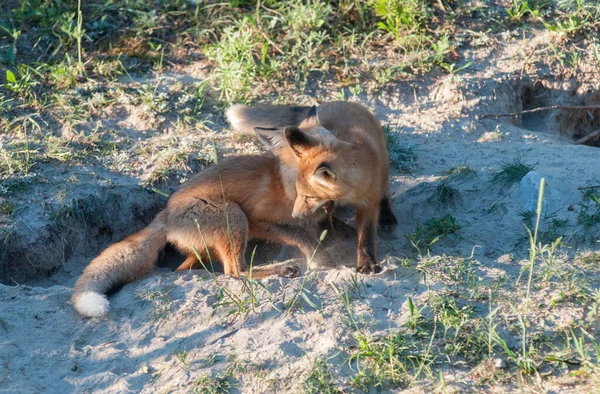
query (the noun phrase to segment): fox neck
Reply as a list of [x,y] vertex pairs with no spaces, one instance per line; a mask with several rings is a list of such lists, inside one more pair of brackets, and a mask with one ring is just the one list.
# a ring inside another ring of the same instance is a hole
[[287,198],[291,201],[294,202],[297,196],[296,187],[296,179],[297,169],[288,165],[281,160],[279,168],[279,172],[281,177],[281,181]]

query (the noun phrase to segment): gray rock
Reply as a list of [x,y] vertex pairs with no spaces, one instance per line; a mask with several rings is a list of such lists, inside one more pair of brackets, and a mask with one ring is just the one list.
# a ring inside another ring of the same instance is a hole
[[541,179],[545,178],[545,185],[542,209],[544,213],[556,212],[563,207],[562,198],[561,194],[557,186],[556,182],[549,177],[536,171],[530,171],[521,181],[519,187],[520,195],[523,202],[523,211],[537,211],[537,203]]

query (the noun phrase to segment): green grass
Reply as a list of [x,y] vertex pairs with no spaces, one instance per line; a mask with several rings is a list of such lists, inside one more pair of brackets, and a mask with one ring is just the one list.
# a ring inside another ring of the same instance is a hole
[[448,214],[442,217],[435,217],[429,219],[417,227],[413,233],[406,235],[410,243],[420,252],[422,247],[425,247],[427,251],[434,244],[444,237],[451,236],[458,236],[462,226],[457,223],[455,218],[452,215]]
[[401,130],[388,124],[383,126],[384,133],[386,137],[390,160],[391,165],[402,172],[412,172],[417,158],[416,147],[409,143],[402,142]]
[[491,181],[492,184],[497,185],[504,189],[509,187],[516,183],[520,182],[523,177],[529,172],[533,170],[534,166],[526,164],[521,157],[516,157],[511,161],[506,161],[501,164],[501,169],[493,174]]
[[334,377],[331,366],[321,359],[317,359],[313,363],[303,383],[303,392],[306,394],[340,394],[344,392],[335,386],[332,381]]
[[199,377],[193,384],[193,392],[199,394],[223,394],[230,393],[233,388],[237,387],[237,383],[233,379],[231,372],[227,370],[222,373],[209,374],[205,374]]
[[[476,60],[477,52],[517,43],[524,49],[516,58],[557,75],[569,75],[586,67],[600,70],[600,57],[596,38],[600,6],[592,0],[562,0],[555,2],[512,0],[500,4],[418,0],[328,1],[235,1],[216,3],[123,0],[82,2],[80,14],[77,0],[49,1],[4,1],[0,6],[0,219],[0,261],[6,262],[19,235],[13,228],[28,207],[29,194],[45,193],[46,171],[63,175],[43,204],[43,213],[59,225],[110,227],[104,202],[93,195],[73,195],[74,186],[90,182],[115,187],[106,171],[150,185],[175,184],[212,161],[213,146],[201,140],[224,129],[222,111],[231,101],[301,103],[330,99],[336,91],[344,98],[363,98],[379,92],[394,94],[397,81],[414,87],[414,100],[422,111],[435,104],[421,94],[420,81],[434,86],[448,74],[461,73],[461,78],[482,70],[465,59],[465,47]],[[347,313],[347,337],[336,344],[344,364],[316,357],[291,384],[306,392],[382,391],[405,388],[435,392],[456,389],[445,375],[448,371],[464,371],[482,392],[507,387],[540,392],[549,380],[560,387],[562,379],[593,379],[598,373],[599,346],[593,330],[599,311],[597,252],[574,258],[565,254],[580,252],[563,247],[570,224],[548,214],[529,212],[521,215],[530,229],[539,219],[539,229],[519,241],[514,262],[487,267],[471,256],[437,255],[430,250],[438,241],[460,239],[462,218],[455,214],[426,219],[408,237],[419,252],[419,258],[402,260],[402,271],[417,272],[414,288],[406,291],[404,276],[382,291],[380,278],[353,277],[342,295],[332,298],[320,288],[322,277],[315,271],[280,293],[254,279],[225,280],[215,277],[205,283],[214,294],[214,321],[224,325],[241,324],[246,317],[268,318],[271,312],[291,327],[302,327],[305,317],[315,314],[327,319],[340,308]],[[179,351],[171,354],[177,366],[190,374],[190,390],[207,394],[243,390],[249,371],[240,382],[231,368],[220,371],[209,355],[198,374],[190,353]],[[418,156],[417,146],[404,142],[402,134],[414,131],[408,125],[384,127],[393,168],[408,173],[430,165]],[[589,247],[596,247],[600,209],[598,189],[588,188],[574,214]],[[457,201],[461,183],[470,181],[477,172],[463,164],[441,173],[432,198],[445,206]],[[166,290],[143,291],[139,295],[149,306],[149,319],[165,323],[177,309]],[[534,167],[517,158],[503,163],[491,181],[504,189],[518,182]],[[218,137],[223,154],[258,151],[251,142],[232,149],[228,136]],[[176,81],[171,76],[192,63],[201,65],[192,80]],[[540,31],[549,32],[549,42],[531,52],[529,37]],[[279,367],[268,365],[258,378],[271,389],[265,377]],[[374,314],[388,301],[389,319]],[[486,248],[486,261],[505,251]],[[496,141],[509,136],[493,130],[487,137]],[[513,274],[520,259],[522,279]],[[382,322],[391,326],[385,330],[371,328]],[[526,249],[535,253],[525,258],[517,253]],[[524,78],[536,76],[524,66]],[[496,367],[498,358],[506,365]]]
[[152,309],[149,315],[152,321],[161,324],[172,316],[172,302],[169,296],[170,290],[156,290],[140,289],[137,293],[137,297],[142,301],[151,303]]

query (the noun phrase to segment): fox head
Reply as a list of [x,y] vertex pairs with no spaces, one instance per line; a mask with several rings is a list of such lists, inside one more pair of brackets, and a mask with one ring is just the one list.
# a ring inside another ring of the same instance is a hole
[[331,213],[336,202],[352,201],[354,191],[359,186],[362,172],[357,165],[356,148],[355,144],[337,139],[330,131],[321,127],[315,127],[305,130],[292,126],[284,129],[255,129],[260,141],[278,156],[287,166],[293,166],[296,170],[296,197],[292,214],[293,218],[304,218],[322,209],[327,213]]

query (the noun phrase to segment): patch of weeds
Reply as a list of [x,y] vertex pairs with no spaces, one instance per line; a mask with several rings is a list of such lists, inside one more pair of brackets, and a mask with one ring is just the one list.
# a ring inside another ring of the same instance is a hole
[[[212,80],[216,82],[217,88],[220,92],[220,99],[230,102],[246,99],[250,96],[253,84],[260,72],[261,64],[256,61],[254,57],[257,47],[266,49],[266,43],[249,20],[244,18],[224,30],[219,42],[206,48],[206,57],[215,64],[215,69],[212,75]],[[263,63],[267,60],[263,57]]]
[[530,16],[534,17],[538,17],[540,13],[540,10],[537,6],[537,4],[532,4],[530,7],[529,1],[523,0],[511,0],[511,6],[505,9],[511,20],[513,22],[519,23],[527,17]]
[[221,394],[230,393],[232,389],[238,387],[238,383],[233,378],[233,372],[231,368],[227,368],[221,373],[204,374],[193,383],[193,392],[199,394]]
[[452,297],[441,295],[431,292],[429,295],[429,304],[433,311],[437,319],[444,327],[444,339],[450,329],[454,329],[456,334],[457,335],[463,325],[468,321],[472,314],[473,307],[468,305],[458,306],[456,299]]
[[417,32],[423,27],[428,18],[428,13],[426,1],[420,0],[373,0],[372,5],[375,12],[382,20],[376,24],[381,29],[391,34],[395,40],[401,40],[406,36],[406,32]]
[[587,20],[582,20],[579,15],[572,14],[567,16],[565,20],[559,20],[554,24],[547,23],[543,21],[544,26],[550,31],[562,37],[574,35],[582,30]]
[[453,336],[446,341],[445,349],[450,356],[456,356],[463,357],[467,362],[472,363],[481,362],[488,354],[488,338],[485,324],[482,319],[474,318],[469,317],[455,332]]
[[303,386],[303,392],[307,394],[318,394],[322,393],[327,394],[340,394],[344,392],[335,386],[332,381],[333,379],[333,374],[330,366],[322,359],[315,360],[304,381]]
[[451,168],[445,171],[437,183],[432,195],[432,199],[437,202],[446,205],[452,205],[459,199],[460,195],[459,191],[454,187],[449,184],[452,183],[461,183],[473,177],[477,173],[467,165],[460,165]]
[[6,71],[6,82],[0,86],[14,93],[15,95],[26,98],[33,98],[35,95],[33,88],[39,84],[39,81],[35,78],[36,70],[28,65],[22,64],[18,64],[16,74],[9,70]]
[[449,185],[448,179],[441,179],[437,184],[433,192],[432,196],[433,200],[439,203],[446,205],[453,205],[458,199],[460,195],[459,191],[455,188]]
[[0,142],[0,180],[4,179],[11,175],[20,174],[28,174],[32,169],[36,163],[35,159],[39,153],[37,149],[33,148],[29,142],[18,142],[4,146]]
[[600,187],[591,187],[583,190],[583,198],[579,205],[580,210],[576,222],[584,227],[584,236],[586,241],[593,242],[597,240],[598,228],[598,224],[600,224]]
[[444,255],[438,256],[431,256],[422,256],[415,269],[423,275],[426,280],[433,278],[444,283],[448,283],[459,284],[472,289],[477,286],[476,279],[477,277],[474,265],[478,263],[472,260],[472,256],[469,258],[455,258]]
[[501,163],[501,169],[492,176],[491,183],[494,185],[498,185],[503,188],[507,188],[515,183],[519,183],[526,174],[534,169],[534,166],[531,166],[524,163],[521,157],[517,157],[512,160]]
[[310,0],[306,3],[300,2],[290,2],[288,8],[283,16],[283,22],[289,26],[294,32],[309,31],[315,30],[321,28],[325,23],[333,11],[333,9],[329,2],[318,0]]
[[516,306],[511,306],[518,320],[521,330],[521,346],[520,353],[515,351],[509,347],[506,341],[494,330],[494,340],[501,348],[508,357],[514,361],[521,372],[528,375],[538,372],[539,364],[534,358],[536,351],[535,344],[530,329],[529,318],[531,289],[533,284],[534,272],[535,265],[540,259],[540,253],[543,247],[538,241],[539,226],[542,213],[545,180],[543,177],[540,182],[540,187],[538,195],[535,223],[533,231],[526,227],[529,237],[529,257],[525,265],[522,268],[517,283],[519,283],[522,274],[527,273],[526,293],[522,303],[522,312],[519,311]]
[[310,307],[316,310],[320,309],[316,302],[320,303],[319,296],[310,291],[305,287],[306,281],[309,277],[311,272],[310,267],[313,261],[317,251],[324,240],[327,234],[327,230],[324,230],[321,234],[318,243],[315,248],[307,265],[307,270],[304,275],[299,287],[293,295],[289,301],[284,301],[285,308],[289,314],[298,303],[301,297]]
[[[543,244],[548,244],[553,243],[558,239],[561,241],[564,236],[565,229],[568,224],[568,220],[564,219],[559,219],[555,217],[555,214],[544,214],[543,223],[545,230],[539,229],[538,240]],[[521,217],[526,228],[531,228],[533,225],[533,220],[536,214],[534,211],[521,211],[517,214]],[[519,239],[516,244],[521,244],[524,239]]]
[[0,228],[0,262],[8,263],[7,257],[9,256],[9,251],[12,244],[16,239],[16,230],[12,229]]
[[425,246],[428,251],[430,247],[444,237],[452,235],[457,236],[462,227],[457,223],[455,218],[452,215],[448,214],[438,218],[430,218],[422,224],[417,226],[414,232],[406,235],[411,244],[419,251],[421,246]]
[[192,116],[200,112],[205,102],[207,96],[206,92],[208,85],[208,80],[200,82],[196,82],[190,85],[186,85],[183,90],[182,94],[178,99],[175,105],[175,108],[180,115],[188,116]]
[[391,387],[398,387],[406,383],[408,379],[407,373],[408,369],[406,363],[411,356],[409,352],[409,347],[403,334],[399,333],[385,338],[377,339],[371,339],[361,333],[357,339],[358,342],[356,351],[350,356],[350,362],[356,362],[357,368],[357,374],[353,380],[353,384],[368,392],[369,386],[373,386],[379,389],[385,389]]
[[[332,283],[332,288],[340,298],[348,313],[350,321],[350,328],[354,330],[357,345],[350,350],[351,353],[348,360],[350,366],[355,365],[356,373],[352,383],[363,391],[370,392],[371,388],[376,388],[378,391],[403,386],[410,381],[416,380],[421,373],[428,369],[435,359],[431,352],[431,346],[436,333],[435,325],[429,342],[425,347],[420,341],[414,341],[408,336],[401,332],[394,333],[390,332],[387,336],[380,338],[374,338],[364,333],[354,316],[348,290],[343,293]],[[413,308],[412,312],[416,328],[420,323],[420,310]]]
[[173,177],[178,177],[180,181],[183,181],[185,176],[193,170],[201,169],[205,167],[213,161],[212,148],[210,144],[191,142],[185,138],[173,138],[166,142],[166,146],[153,146],[147,151],[141,151],[146,155],[153,153],[153,169],[146,181],[147,184],[154,185],[161,182],[166,182]]
[[96,196],[91,194],[83,198],[74,198],[67,204],[56,210],[51,214],[52,220],[58,224],[67,226],[73,222],[79,223],[85,227],[92,225],[108,231],[109,225],[109,221],[106,212],[106,203]]
[[172,301],[169,296],[170,290],[149,290],[143,289],[136,293],[137,297],[144,301],[152,302],[153,308],[151,312],[150,311],[150,316],[153,322],[160,322],[169,318],[171,314]]
[[175,351],[175,355],[176,357],[182,364],[185,368],[188,368],[190,364],[190,361],[188,360],[189,352],[185,351]]
[[422,330],[424,323],[424,319],[422,313],[422,309],[418,308],[415,304],[411,297],[407,297],[407,306],[408,304],[409,317],[405,325],[411,329],[416,333],[420,332]]
[[390,163],[398,170],[404,172],[412,172],[417,157],[415,145],[401,142],[401,134],[399,129],[388,124],[383,126],[384,133],[386,138],[390,159]]
[[[20,210],[20,207],[16,204],[14,203],[12,198],[6,198],[0,197],[0,215],[5,215],[10,219],[12,219],[15,214]],[[0,223],[2,223],[1,219]]]
[[455,166],[447,170],[442,174],[444,178],[450,181],[465,181],[473,177],[477,172],[465,164],[461,165]]

